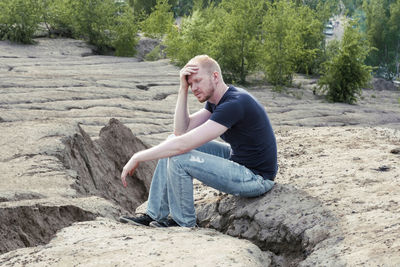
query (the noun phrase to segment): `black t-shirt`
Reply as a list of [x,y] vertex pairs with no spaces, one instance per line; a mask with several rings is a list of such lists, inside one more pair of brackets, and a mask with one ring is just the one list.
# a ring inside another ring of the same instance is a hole
[[251,95],[246,90],[230,86],[217,105],[207,102],[204,108],[212,113],[210,119],[229,128],[221,137],[225,141],[230,144],[232,149],[231,160],[245,166],[251,170],[256,174],[260,175],[267,179],[273,180],[278,170],[277,159],[277,147],[274,133],[266,112],[263,106]]

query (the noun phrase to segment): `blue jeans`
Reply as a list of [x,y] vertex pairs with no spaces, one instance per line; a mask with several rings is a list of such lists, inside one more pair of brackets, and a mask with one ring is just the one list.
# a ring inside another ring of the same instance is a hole
[[271,189],[275,183],[270,180],[264,180],[262,176],[254,174],[252,171],[241,165],[228,159],[231,153],[231,147],[227,144],[215,141],[211,141],[198,148],[187,153],[159,160],[154,173],[150,189],[147,210],[148,215],[157,221],[165,221],[170,214],[175,221],[181,226],[188,227],[193,227],[196,223],[196,217],[194,205],[193,188],[193,177],[207,185],[223,192],[239,196],[250,197],[260,196]]

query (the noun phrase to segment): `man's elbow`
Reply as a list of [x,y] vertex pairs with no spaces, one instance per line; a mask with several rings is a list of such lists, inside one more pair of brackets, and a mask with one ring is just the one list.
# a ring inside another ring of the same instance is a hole
[[184,134],[185,132],[175,129],[174,130],[174,135],[176,136],[180,136]]

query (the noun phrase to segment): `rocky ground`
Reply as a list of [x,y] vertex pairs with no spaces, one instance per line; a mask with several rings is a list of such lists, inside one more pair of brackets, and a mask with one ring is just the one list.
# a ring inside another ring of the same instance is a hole
[[[123,165],[134,151],[156,144],[168,136],[172,128],[172,119],[178,84],[178,69],[165,60],[140,63],[138,59],[93,55],[91,49],[79,40],[42,38],[33,47],[0,42],[0,171],[0,266],[62,266],[69,265],[92,266],[144,266],[353,266],[357,265],[380,266],[400,266],[400,107],[398,90],[364,90],[362,98],[356,105],[327,103],[321,96],[313,94],[315,80],[297,76],[294,86],[279,93],[264,85],[248,88],[265,106],[275,129],[278,143],[280,169],[274,190],[259,198],[245,199],[229,196],[195,183],[199,229],[156,229],[127,226],[116,221],[121,214],[132,214],[146,198],[155,161],[144,164],[130,180],[127,190],[120,183],[119,174]],[[201,107],[194,98],[190,98],[189,108],[194,111]]]

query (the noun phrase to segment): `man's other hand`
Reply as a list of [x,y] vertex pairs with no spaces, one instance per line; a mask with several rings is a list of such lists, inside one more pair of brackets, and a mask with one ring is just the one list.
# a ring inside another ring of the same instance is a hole
[[131,176],[132,176],[134,172],[137,168],[139,166],[139,162],[132,156],[132,157],[128,162],[123,168],[123,170],[121,174],[121,179],[124,186],[124,187],[128,187],[127,186],[126,178],[128,174]]

